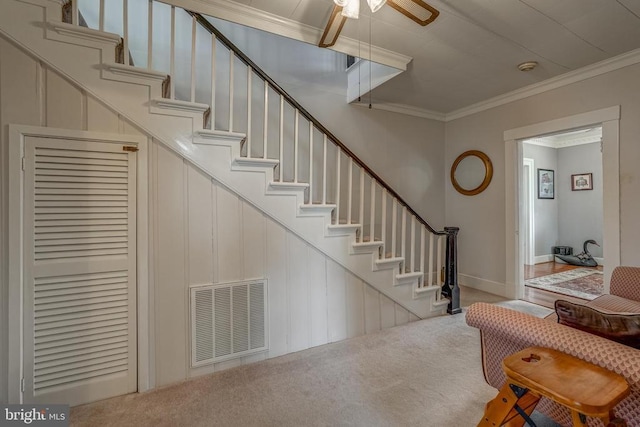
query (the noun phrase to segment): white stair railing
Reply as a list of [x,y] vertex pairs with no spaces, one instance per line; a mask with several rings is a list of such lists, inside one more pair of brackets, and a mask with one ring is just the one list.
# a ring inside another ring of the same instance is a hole
[[[278,168],[275,177],[280,183],[308,184],[305,202],[309,205],[335,205],[332,220],[334,225],[358,223],[357,243],[379,242],[378,259],[382,262],[399,258],[397,275],[418,277],[417,289],[429,290],[443,287],[443,253],[451,238],[453,255],[446,267],[449,273],[455,263],[455,232],[436,231],[402,200],[398,194],[381,179],[202,16],[159,0],[123,0],[121,11],[113,9],[114,1],[70,0],[65,6],[64,16],[75,25],[85,25],[98,30],[120,29],[124,63],[167,73],[170,77],[170,89],[167,95],[172,100],[209,105],[208,121],[202,125],[207,129],[246,133],[243,156],[269,159],[269,153],[277,152]],[[322,150],[318,155],[314,149],[314,134],[321,134]],[[449,289],[457,288],[457,281],[447,274]],[[146,23],[146,31],[134,30],[142,22]],[[271,100],[280,99],[275,114]],[[454,300],[450,306],[450,313],[459,309]],[[380,187],[380,204],[376,203],[376,192]],[[437,302],[443,299],[440,292],[435,292]],[[314,180],[314,170],[322,179]],[[264,109],[254,115],[260,105]],[[358,176],[354,183],[354,169]]]

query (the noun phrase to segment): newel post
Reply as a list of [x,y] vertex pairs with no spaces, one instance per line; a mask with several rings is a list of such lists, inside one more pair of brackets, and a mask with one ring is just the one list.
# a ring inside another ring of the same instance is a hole
[[442,289],[442,295],[450,299],[447,309],[447,313],[452,314],[456,314],[461,312],[460,301],[460,290],[458,285],[457,268],[457,235],[459,231],[459,227],[445,227],[444,229],[447,234],[446,247],[445,270],[445,280]]

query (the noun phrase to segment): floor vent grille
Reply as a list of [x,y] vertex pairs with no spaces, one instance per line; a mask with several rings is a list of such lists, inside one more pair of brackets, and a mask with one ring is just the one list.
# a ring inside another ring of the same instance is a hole
[[227,284],[191,287],[191,352],[192,366],[195,367],[240,357],[267,350],[267,323],[266,319],[267,289],[265,280],[242,282]]

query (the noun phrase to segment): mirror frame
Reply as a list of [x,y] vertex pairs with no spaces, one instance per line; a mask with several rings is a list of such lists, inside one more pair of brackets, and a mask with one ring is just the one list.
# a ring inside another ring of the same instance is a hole
[[[451,168],[450,175],[451,182],[456,190],[463,195],[471,196],[476,195],[484,191],[489,185],[492,179],[493,173],[493,168],[491,160],[484,152],[477,150],[469,150],[459,155],[454,162]],[[465,189],[459,184],[455,177],[456,170],[461,161],[470,156],[478,157],[483,163],[485,168],[485,175],[483,181],[478,187],[471,189]]]

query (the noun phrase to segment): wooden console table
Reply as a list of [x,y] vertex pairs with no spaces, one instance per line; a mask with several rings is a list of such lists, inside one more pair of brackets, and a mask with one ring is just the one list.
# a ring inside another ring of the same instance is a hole
[[511,426],[523,426],[526,421],[533,425],[529,417],[541,397],[546,397],[570,409],[574,426],[586,426],[586,416],[601,418],[605,425],[627,426],[625,422],[615,418],[612,408],[630,393],[628,384],[623,377],[613,372],[556,350],[537,347],[531,347],[504,358],[503,368],[508,380],[494,399],[488,403],[483,417],[478,426],[486,427]]

